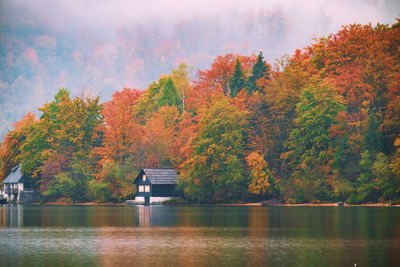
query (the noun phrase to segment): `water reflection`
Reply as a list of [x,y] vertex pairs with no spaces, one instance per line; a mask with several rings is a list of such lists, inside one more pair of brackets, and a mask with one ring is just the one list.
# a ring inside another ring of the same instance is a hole
[[150,226],[150,219],[151,207],[149,206],[144,205],[136,206],[138,215],[137,214],[138,221],[138,225],[142,227],[146,227]]
[[219,207],[107,206],[88,207],[76,206],[0,206],[0,265],[17,266],[99,266],[141,266],[206,266],[210,265],[247,266],[283,265],[328,266],[365,266],[400,265],[400,232],[397,226],[400,221],[400,210],[395,208],[277,207]]
[[249,244],[246,251],[246,256],[247,262],[249,266],[266,266],[267,261],[268,252],[263,245],[259,245],[264,243],[264,241],[268,239],[268,214],[269,216],[268,209],[250,209],[249,211],[248,230]]
[[24,206],[20,205],[0,205],[0,227],[22,227],[23,225],[23,218],[24,218],[23,214],[24,210]]

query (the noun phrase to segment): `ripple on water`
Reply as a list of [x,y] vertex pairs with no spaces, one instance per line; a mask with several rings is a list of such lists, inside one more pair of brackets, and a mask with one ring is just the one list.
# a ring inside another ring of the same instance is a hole
[[[319,209],[291,208],[229,208],[153,207],[145,210],[120,207],[89,207],[45,208],[39,207],[7,211],[3,214],[14,216],[11,220],[0,216],[0,266],[143,266],[263,266],[267,265],[278,266],[354,266],[354,262],[359,266],[400,265],[400,234],[395,227],[400,218],[396,210],[323,208]],[[7,225],[1,225],[2,219]],[[18,227],[12,226],[15,221]],[[20,214],[24,214],[21,221]]]

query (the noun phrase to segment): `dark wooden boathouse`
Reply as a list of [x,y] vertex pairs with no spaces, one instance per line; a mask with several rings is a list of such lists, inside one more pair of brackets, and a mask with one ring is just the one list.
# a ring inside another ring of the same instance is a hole
[[144,198],[144,204],[149,204],[153,201],[161,200],[165,200],[169,198],[177,197],[181,196],[176,192],[176,188],[178,180],[178,176],[175,170],[170,168],[161,169],[157,168],[152,169],[142,169],[136,178],[134,182],[136,185],[136,199]]

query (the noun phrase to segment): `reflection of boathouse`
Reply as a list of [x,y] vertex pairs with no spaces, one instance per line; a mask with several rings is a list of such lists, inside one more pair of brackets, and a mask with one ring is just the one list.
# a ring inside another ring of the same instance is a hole
[[181,209],[176,207],[166,206],[141,205],[136,205],[135,210],[135,214],[137,226],[144,227],[154,226],[167,227],[176,226],[180,226],[179,218],[182,218],[179,212]]
[[178,196],[176,189],[178,178],[176,171],[173,169],[142,169],[137,177],[134,182],[136,185],[136,192],[135,203],[142,203],[146,204],[155,203],[162,203],[162,202]]
[[19,165],[13,168],[11,172],[2,183],[4,186],[4,197],[9,201],[16,201],[18,202],[31,201],[33,196],[32,183],[30,177],[21,173],[21,166]]
[[[5,206],[0,206],[0,227],[23,227],[24,225],[24,206],[22,205],[3,205]],[[12,264],[9,266],[13,266]]]

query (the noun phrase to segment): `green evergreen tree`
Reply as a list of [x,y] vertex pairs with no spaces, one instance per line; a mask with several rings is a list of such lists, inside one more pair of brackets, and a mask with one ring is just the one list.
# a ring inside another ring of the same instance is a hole
[[374,153],[370,153],[370,151],[366,150],[361,153],[360,168],[360,175],[357,181],[357,189],[354,193],[349,199],[349,202],[353,204],[357,204],[368,201],[376,201],[378,197],[378,189],[375,183],[373,173],[371,172],[371,168],[374,163]]
[[378,188],[379,192],[379,201],[385,201],[389,200],[397,202],[400,200],[400,196],[399,192],[400,186],[400,178],[392,173],[389,162],[388,157],[384,153],[380,152],[376,154],[376,159],[374,163],[371,168],[373,174],[375,178],[375,183]]
[[248,80],[247,85],[247,90],[250,95],[254,92],[260,90],[257,86],[257,82],[260,78],[265,77],[269,79],[270,72],[269,67],[264,60],[264,58],[261,51],[260,50],[259,56],[258,54],[257,60],[252,69],[251,74]]
[[391,200],[398,201],[399,197],[398,191],[399,185],[399,179],[396,179],[392,174],[387,156],[383,152],[375,153],[371,153],[367,150],[360,154],[362,158],[360,162],[361,171],[358,180],[357,191],[350,197],[348,202],[352,204],[357,204],[365,202],[374,202]]
[[[383,149],[382,135],[379,130],[380,124],[377,118],[377,114],[370,113],[366,124],[367,128],[363,136],[363,144],[360,144],[361,154],[360,152],[359,172],[359,176],[355,182],[355,186],[356,190],[349,199],[349,203],[357,204],[365,202],[377,202],[384,191],[378,184],[378,180],[382,178],[382,187],[385,187],[385,178],[390,171],[388,164],[385,164],[385,159],[381,157],[378,159],[377,156]],[[374,163],[378,166],[387,166],[386,173],[382,172],[382,168],[376,168],[380,173],[376,175],[373,170]],[[391,195],[388,193],[385,198]],[[378,161],[378,163],[374,162]]]
[[364,135],[364,143],[365,149],[366,149],[372,152],[377,153],[383,151],[383,139],[381,131],[379,129],[381,124],[378,120],[376,114],[371,113],[373,114],[369,114],[367,126],[367,130]]
[[158,105],[161,106],[167,105],[180,107],[180,103],[181,103],[177,90],[173,82],[171,77],[168,77],[161,89],[159,98],[158,99]]
[[232,98],[236,96],[245,86],[245,81],[242,69],[241,70],[241,65],[238,59],[236,61],[234,72],[229,81],[230,93],[230,94]]

